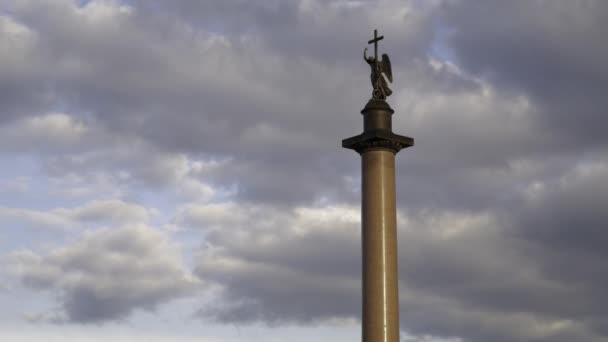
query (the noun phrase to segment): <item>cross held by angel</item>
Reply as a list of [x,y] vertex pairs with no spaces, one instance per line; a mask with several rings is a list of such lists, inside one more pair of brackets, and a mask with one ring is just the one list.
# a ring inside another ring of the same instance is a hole
[[372,96],[373,99],[385,100],[389,96],[392,94],[392,90],[388,86],[387,80],[384,78],[383,73],[389,81],[393,83],[391,64],[390,60],[387,54],[382,54],[382,60],[378,61],[378,41],[383,40],[385,36],[377,37],[377,30],[374,30],[374,39],[368,41],[368,44],[374,44],[375,52],[374,56],[367,57],[367,48],[364,49],[364,60],[371,66],[371,81],[373,89]]

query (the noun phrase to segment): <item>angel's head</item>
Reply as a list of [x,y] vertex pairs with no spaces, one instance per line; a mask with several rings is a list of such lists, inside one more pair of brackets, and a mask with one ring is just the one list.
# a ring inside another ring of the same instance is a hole
[[376,59],[374,56],[371,56],[367,57],[367,52],[368,48],[365,48],[364,51],[364,59],[369,63],[375,63]]

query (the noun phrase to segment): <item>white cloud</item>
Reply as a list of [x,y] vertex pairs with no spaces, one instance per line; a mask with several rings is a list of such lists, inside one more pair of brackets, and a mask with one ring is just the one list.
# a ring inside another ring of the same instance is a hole
[[87,134],[87,127],[82,123],[77,121],[64,113],[51,113],[41,117],[35,117],[26,119],[23,129],[25,134],[29,134],[43,141],[46,140],[56,140],[61,143],[65,143],[69,142],[73,143],[81,139],[83,135]]
[[0,218],[5,222],[25,222],[36,227],[50,228],[54,229],[63,230],[71,229],[75,224],[70,218],[56,212],[52,211],[47,212],[28,209],[0,207]]
[[91,225],[115,225],[119,226],[132,223],[145,223],[151,220],[155,214],[155,209],[150,209],[137,204],[129,203],[119,200],[99,200],[87,203],[80,207],[70,208],[58,208],[47,210],[37,210],[22,208],[14,208],[0,207],[0,220],[18,225],[24,223],[39,228],[49,228],[61,230],[72,230],[90,226]]
[[23,118],[5,126],[0,126],[0,142],[2,150],[12,152],[41,151],[55,152],[75,150],[80,149],[91,141],[96,139],[99,132],[93,131],[88,124],[81,120],[65,113],[52,112],[38,116],[34,116]]

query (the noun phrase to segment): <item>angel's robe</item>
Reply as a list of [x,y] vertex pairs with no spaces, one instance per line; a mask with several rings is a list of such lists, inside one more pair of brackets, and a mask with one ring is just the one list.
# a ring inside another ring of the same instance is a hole
[[370,65],[371,69],[371,82],[373,87],[373,91],[372,98],[377,99],[385,99],[392,94],[392,90],[388,87],[388,83],[382,74],[384,71],[381,63],[376,61],[375,57],[370,57],[365,61]]

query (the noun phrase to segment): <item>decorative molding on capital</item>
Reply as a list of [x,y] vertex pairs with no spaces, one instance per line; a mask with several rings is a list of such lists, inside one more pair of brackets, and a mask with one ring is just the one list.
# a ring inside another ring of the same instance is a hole
[[354,150],[361,154],[370,150],[377,150],[379,149],[388,150],[396,154],[403,149],[414,145],[414,139],[412,138],[395,134],[388,130],[382,129],[364,131],[362,134],[342,140],[342,147],[345,148]]

